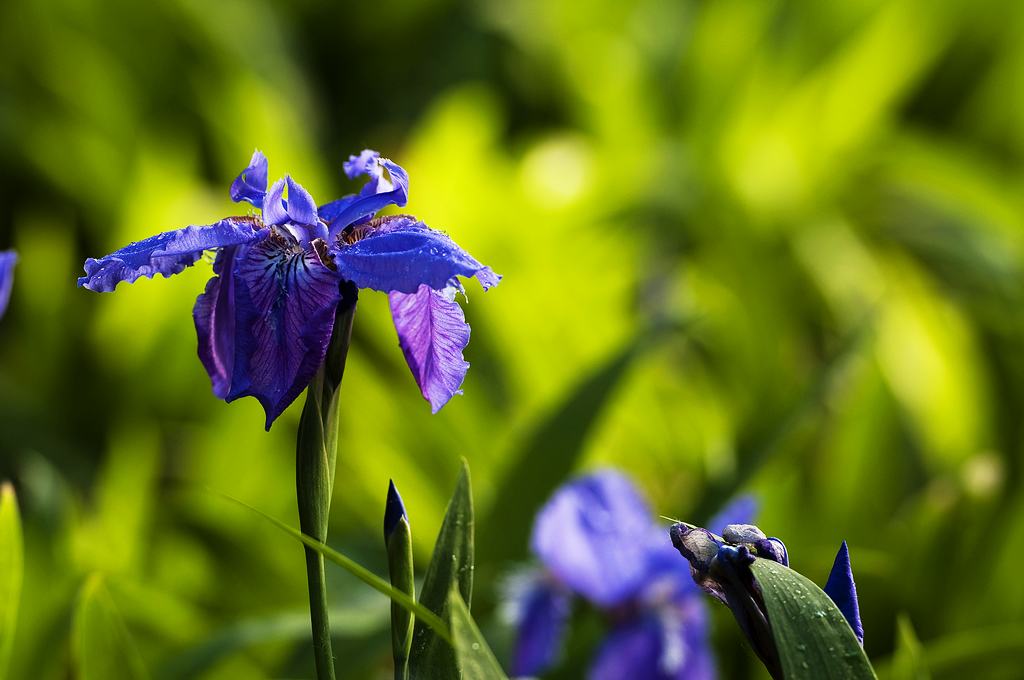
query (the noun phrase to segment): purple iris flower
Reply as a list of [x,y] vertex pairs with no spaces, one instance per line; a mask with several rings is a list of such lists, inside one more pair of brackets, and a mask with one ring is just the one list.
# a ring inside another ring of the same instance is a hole
[[[707,611],[687,567],[664,538],[664,529],[656,523],[648,507],[630,480],[614,470],[604,470],[577,479],[561,487],[536,517],[530,546],[544,568],[516,584],[512,607],[517,630],[511,669],[515,676],[536,676],[556,663],[574,600],[580,598],[604,614],[610,629],[588,670],[590,680],[644,680],[707,679],[716,676],[708,641]],[[727,510],[717,523],[741,522],[754,512],[752,500],[742,499]]]
[[0,252],[0,318],[2,318],[6,310],[9,300],[13,283],[13,274],[15,265],[17,261],[17,254],[12,250]]
[[211,379],[215,395],[229,402],[248,395],[257,398],[265,410],[267,429],[308,384],[324,360],[344,282],[387,293],[401,349],[423,395],[436,413],[460,388],[468,367],[462,354],[471,333],[454,295],[463,290],[458,277],[476,277],[486,291],[501,279],[446,236],[408,215],[373,217],[387,205],[405,206],[408,194],[408,176],[404,168],[368,149],[343,164],[348,178],[369,177],[360,191],[318,207],[306,190],[288,175],[268,188],[268,160],[257,149],[246,169],[231,183],[230,196],[236,202],[249,202],[261,214],[227,218],[206,226],[190,226],[133,243],[101,259],[88,259],[78,285],[99,292],[112,292],[120,281],[132,282],[142,276],[172,276],[197,262],[207,250],[216,253],[212,277],[193,308],[199,356]]

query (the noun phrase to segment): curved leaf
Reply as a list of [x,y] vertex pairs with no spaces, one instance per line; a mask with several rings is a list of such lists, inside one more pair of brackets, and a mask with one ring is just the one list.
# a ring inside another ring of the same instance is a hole
[[765,559],[757,559],[750,567],[761,590],[785,678],[789,680],[874,680],[876,676],[869,661],[849,624],[829,597],[814,583],[796,571]]
[[461,597],[457,589],[453,588],[449,597],[450,622],[458,661],[464,680],[509,680],[474,622],[467,606]]

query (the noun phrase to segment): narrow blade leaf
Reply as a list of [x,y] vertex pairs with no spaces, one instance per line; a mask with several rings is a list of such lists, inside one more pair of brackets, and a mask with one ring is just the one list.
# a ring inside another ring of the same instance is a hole
[[[455,588],[465,603],[471,602],[474,562],[474,518],[468,465],[463,461],[462,471],[446,513],[423,584],[420,603],[445,621],[449,619],[449,592]],[[437,636],[435,632],[417,620],[415,627],[409,663],[409,677],[418,680],[449,680],[462,677],[452,644]]]
[[451,629],[458,661],[462,671],[464,680],[509,680],[480,632],[458,590],[454,589],[450,593],[449,604]]
[[6,481],[0,488],[0,680],[6,678],[15,635],[23,579],[24,559],[20,518],[14,488]]
[[761,590],[784,674],[786,680],[874,680],[876,676],[851,627],[830,598],[814,583],[797,572],[768,560],[758,559],[750,567]]

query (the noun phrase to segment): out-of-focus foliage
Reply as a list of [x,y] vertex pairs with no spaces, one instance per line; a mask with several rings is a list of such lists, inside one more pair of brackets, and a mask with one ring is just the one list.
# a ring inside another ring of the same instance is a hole
[[[850,542],[871,659],[884,662],[912,629],[931,677],[1015,677],[1024,640],[1024,351],[1024,4],[1010,0],[681,1],[419,0],[407,3],[7,0],[0,7],[0,246],[20,253],[11,305],[0,326],[0,476],[14,481],[23,517],[26,568],[10,677],[45,680],[85,673],[95,645],[117,645],[151,677],[257,678],[311,676],[302,551],[288,536],[208,489],[238,497],[294,525],[294,436],[300,407],[292,407],[266,435],[257,403],[216,401],[196,355],[190,309],[210,272],[205,262],[171,280],[143,281],[103,297],[73,287],[81,261],[153,232],[228,215],[227,184],[257,146],[323,201],[350,190],[339,171],[347,154],[370,145],[411,171],[411,211],[506,276],[486,295],[470,290],[471,368],[463,395],[432,417],[403,365],[382,295],[363,295],[348,367],[330,541],[384,574],[379,525],[389,476],[398,480],[410,511],[418,564],[425,565],[462,455],[474,470],[479,540],[475,617],[501,658],[509,633],[496,614],[499,577],[525,556],[529,517],[568,470],[615,463],[632,473],[659,512],[699,522],[737,489],[760,495],[762,528],[785,539],[796,568],[821,581],[840,538]],[[332,568],[338,666],[348,678],[391,677],[386,600]],[[715,629],[723,677],[748,677],[756,665],[720,610]],[[593,650],[585,621],[570,642],[564,678]],[[635,337],[666,326],[674,329],[633,352]]]

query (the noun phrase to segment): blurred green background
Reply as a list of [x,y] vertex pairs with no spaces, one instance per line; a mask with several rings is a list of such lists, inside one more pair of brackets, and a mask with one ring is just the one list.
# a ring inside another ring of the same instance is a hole
[[[26,575],[10,677],[42,680],[73,677],[311,678],[302,553],[290,537],[214,493],[230,493],[294,525],[295,406],[266,434],[256,401],[218,402],[197,357],[190,308],[211,272],[205,262],[170,280],[144,280],[103,297],[74,287],[83,260],[160,231],[236,213],[226,188],[257,146],[270,157],[272,177],[292,173],[321,203],[355,189],[340,173],[346,155],[372,146],[408,168],[411,178],[410,212],[450,235],[506,279],[486,296],[471,284],[466,312],[473,329],[465,394],[432,417],[402,361],[383,295],[363,295],[344,389],[346,402],[330,543],[384,574],[380,524],[388,478],[395,478],[409,506],[420,566],[425,564],[462,456],[471,464],[478,517],[477,617],[500,655],[509,640],[497,606],[505,574],[528,561],[527,532],[539,504],[573,471],[617,464],[633,475],[659,513],[700,522],[737,492],[753,492],[762,503],[759,525],[786,540],[796,568],[822,583],[840,539],[850,541],[871,658],[884,670],[891,660],[936,678],[1019,677],[1024,641],[1024,221],[1024,4],[1010,0],[682,1],[418,0],[402,3],[7,0],[0,9],[0,246],[21,253],[11,306],[0,326],[0,476],[14,481],[25,522]],[[331,567],[339,670],[344,678],[390,678],[387,600]],[[723,678],[757,673],[723,607],[712,607]],[[559,677],[580,677],[591,645],[582,631]],[[110,650],[116,672],[97,666],[94,648]]]

